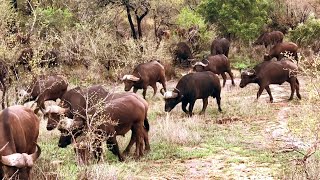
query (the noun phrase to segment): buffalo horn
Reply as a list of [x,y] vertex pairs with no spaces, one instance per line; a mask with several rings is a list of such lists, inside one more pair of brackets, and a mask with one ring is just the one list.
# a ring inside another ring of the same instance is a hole
[[165,93],[165,91],[163,87],[160,91],[160,92],[163,96]]
[[49,113],[53,113],[64,114],[70,109],[67,108],[63,108],[57,105],[50,105],[52,106],[48,106],[45,110],[45,114]]
[[58,128],[59,130],[61,129],[68,130],[72,129],[70,128],[73,127],[74,121],[75,120],[67,117],[63,118],[65,119],[60,120],[59,125],[58,123]]
[[36,151],[32,154],[20,153],[16,153],[5,156],[1,156],[1,161],[4,165],[18,167],[16,168],[31,167],[33,166],[33,162],[37,160],[41,153],[41,149],[37,143],[36,146]]
[[167,99],[176,98],[178,95],[179,94],[172,91],[168,91],[164,93],[164,99]]
[[124,80],[128,80],[135,81],[139,81],[137,80],[141,79],[133,75],[123,75],[125,76],[121,79]]

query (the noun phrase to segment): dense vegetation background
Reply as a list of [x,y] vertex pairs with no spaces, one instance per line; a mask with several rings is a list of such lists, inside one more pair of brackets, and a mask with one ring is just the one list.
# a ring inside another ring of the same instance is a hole
[[[181,77],[181,67],[173,65],[173,48],[178,42],[183,41],[189,43],[194,56],[198,59],[210,53],[210,43],[217,37],[228,37],[231,41],[230,60],[234,69],[244,69],[253,66],[263,60],[263,55],[267,50],[262,46],[252,47],[252,43],[262,33],[280,29],[285,35],[285,41],[291,41],[299,44],[301,74],[309,84],[305,89],[308,99],[304,102],[290,104],[294,111],[305,111],[308,115],[291,114],[290,117],[298,116],[305,127],[304,118],[310,120],[308,134],[300,135],[314,138],[318,131],[319,115],[315,114],[319,109],[319,76],[320,60],[319,56],[320,46],[320,0],[259,0],[255,1],[243,0],[224,1],[216,0],[54,0],[12,0],[0,0],[0,59],[10,66],[16,62],[23,49],[32,47],[34,54],[31,60],[32,73],[19,67],[20,80],[12,82],[12,87],[24,86],[34,75],[57,73],[65,75],[71,84],[84,86],[99,83],[109,84],[119,82],[121,77],[132,70],[135,65],[155,59],[159,60],[165,65],[168,79]],[[140,162],[132,160],[126,163],[118,163],[115,158],[102,165],[98,164],[86,167],[78,167],[74,161],[72,149],[59,151],[56,145],[58,132],[49,133],[45,131],[41,133],[40,141],[43,148],[43,154],[33,176],[39,179],[73,179],[148,178],[149,173],[158,177],[186,177],[178,175],[185,170],[177,168],[175,172],[171,172],[175,165],[161,161],[164,159],[173,163],[182,163],[193,158],[206,158],[222,149],[232,149],[243,156],[256,157],[253,161],[257,164],[269,163],[272,177],[295,177],[297,171],[301,178],[320,177],[311,175],[313,171],[301,166],[298,172],[296,164],[292,165],[288,159],[299,159],[299,153],[274,155],[277,159],[270,157],[270,151],[245,147],[232,137],[227,136],[228,132],[243,130],[243,124],[235,124],[231,128],[214,124],[207,126],[203,124],[212,119],[241,119],[247,123],[251,121],[250,127],[259,131],[261,127],[249,117],[256,116],[261,120],[281,107],[263,103],[268,108],[261,110],[257,104],[251,109],[244,109],[245,104],[238,99],[225,105],[226,113],[219,115],[214,111],[209,112],[210,116],[190,119],[186,117],[182,118],[180,111],[176,111],[173,117],[166,119],[161,107],[154,106],[158,103],[163,104],[160,97],[148,101],[151,107],[150,114],[154,127],[161,129],[151,133],[153,140],[152,153]],[[54,68],[38,67],[43,55],[52,49],[57,50],[59,66]],[[224,98],[249,95],[235,90],[226,94]],[[50,163],[55,159],[64,159],[62,165],[55,166]],[[226,163],[240,163],[245,160],[239,157]],[[239,132],[238,137],[249,136],[251,132]],[[188,28],[197,28],[195,35],[188,33]],[[316,159],[311,162],[313,169],[320,162]],[[174,133],[174,129],[185,130],[185,137],[182,132]],[[291,125],[296,129],[295,123],[302,127],[295,119]],[[169,32],[169,36],[165,37],[160,32]],[[183,29],[187,32],[183,35],[179,34]],[[172,122],[176,114],[179,120]],[[214,145],[202,145],[214,141]],[[273,166],[279,162],[281,168]],[[298,128],[297,132],[306,132]],[[147,168],[152,161],[151,169]],[[173,174],[165,174],[166,170]],[[295,109],[301,104],[300,110]],[[158,168],[157,163],[164,167]],[[10,103],[16,102],[11,98]],[[184,146],[191,148],[184,150]],[[289,168],[282,168],[290,164]],[[254,89],[251,94],[256,94]],[[196,152],[193,148],[199,148]]]

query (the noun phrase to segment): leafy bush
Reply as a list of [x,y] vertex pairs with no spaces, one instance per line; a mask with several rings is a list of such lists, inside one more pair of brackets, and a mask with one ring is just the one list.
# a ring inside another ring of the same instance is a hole
[[245,0],[225,1],[213,0],[206,0],[201,3],[199,7],[199,11],[205,18],[209,22],[217,24],[221,32],[234,34],[234,35],[242,40],[247,41],[254,39],[259,33],[262,28],[268,21],[268,11],[270,7],[271,2],[268,0],[251,1]]
[[305,23],[301,24],[298,25],[296,29],[292,30],[289,32],[289,36],[292,41],[296,42],[301,46],[312,46],[315,51],[319,51],[320,49],[320,39],[319,41],[320,33],[320,19],[313,18],[309,18]]

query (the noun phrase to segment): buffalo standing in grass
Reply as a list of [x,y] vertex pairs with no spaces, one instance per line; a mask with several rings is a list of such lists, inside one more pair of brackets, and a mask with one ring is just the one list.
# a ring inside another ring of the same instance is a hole
[[187,43],[183,42],[178,42],[180,43],[176,44],[173,50],[171,50],[173,54],[174,58],[174,63],[176,63],[176,62],[180,65],[189,66],[189,62],[195,58],[193,56],[191,50]]
[[297,78],[297,74],[298,68],[296,64],[289,60],[285,60],[278,61],[265,61],[257,65],[252,69],[241,73],[241,78],[240,87],[243,88],[250,83],[256,83],[260,86],[257,95],[257,99],[259,98],[265,88],[270,98],[270,102],[273,102],[273,99],[269,85],[272,84],[278,84],[280,85],[285,82],[289,82],[291,89],[291,94],[289,100],[293,99],[294,92],[296,91],[297,97],[301,100],[301,96],[299,92],[299,82]]
[[122,79],[124,81],[125,87],[125,91],[130,91],[133,86],[133,92],[136,93],[138,89],[143,89],[143,96],[145,100],[146,98],[146,91],[148,86],[150,86],[153,88],[154,92],[153,96],[155,95],[157,91],[157,87],[156,83],[159,82],[161,83],[164,89],[166,89],[165,69],[164,68],[158,61],[153,61],[149,62],[140,64],[134,69],[133,73],[129,75],[125,75]]
[[211,55],[213,55],[224,54],[227,58],[228,56],[230,45],[230,41],[228,39],[224,38],[220,38],[213,40],[213,41],[211,45]]
[[[192,113],[195,102],[198,98],[203,100],[203,106],[202,110],[200,114],[205,113],[206,108],[208,104],[208,97],[211,96],[216,99],[218,106],[218,110],[222,112],[220,104],[221,99],[220,95],[221,91],[221,87],[219,79],[217,75],[209,71],[201,72],[191,73],[186,75],[181,78],[176,86],[173,91],[169,91],[165,92],[162,88],[161,93],[163,94],[165,101],[165,111],[170,112],[178,103],[182,102],[182,110],[190,116],[192,116]],[[185,109],[189,103],[189,110]]]
[[291,53],[287,55],[289,55],[293,56],[296,61],[298,61],[298,47],[295,43],[291,42],[285,42],[277,44],[270,49],[269,54],[267,54],[264,56],[264,60],[267,61],[268,61],[275,57],[278,61],[285,57],[285,53]]
[[44,102],[48,100],[55,100],[61,97],[67,90],[68,84],[64,77],[63,77],[59,75],[45,76],[47,75],[41,75],[31,83],[27,90],[21,90],[19,93],[20,99],[22,99],[24,104],[25,103],[34,100],[37,104],[35,111],[36,114],[40,108],[43,112],[45,108]]
[[233,74],[231,71],[230,62],[226,56],[222,54],[218,54],[220,55],[215,55],[213,56],[211,55],[206,58],[208,59],[205,59],[200,62],[196,62],[196,63],[191,66],[193,66],[193,70],[197,72],[208,71],[210,71],[216,74],[221,74],[223,78],[223,87],[225,86],[226,80],[227,78],[225,73],[226,71],[229,75],[231,79],[232,83],[232,85],[235,85],[234,80]]
[[274,45],[280,43],[284,42],[283,41],[284,35],[281,31],[271,31],[273,32],[268,32],[261,34],[258,38],[253,44],[254,45],[264,45],[266,49],[269,45]]
[[30,172],[35,162],[41,154],[41,148],[36,144],[38,139],[39,131],[39,124],[40,122],[38,118],[31,109],[25,107],[20,105],[16,105],[7,108],[0,112],[0,156],[1,163],[0,178],[2,179],[6,178],[11,179],[23,179],[25,180],[30,179]]
[[[72,143],[72,138],[76,138],[82,134],[85,133],[88,128],[92,130],[93,129],[95,135],[100,137],[105,137],[107,144],[108,148],[112,151],[112,153],[118,156],[120,162],[124,160],[123,156],[120,152],[116,138],[117,135],[125,135],[131,128],[132,132],[131,140],[128,146],[125,151],[130,151],[130,143],[132,146],[132,140],[134,140],[136,144],[136,154],[139,158],[143,155],[144,147],[143,149],[144,142],[147,138],[148,135],[146,131],[149,130],[145,128],[146,116],[146,110],[145,103],[142,103],[138,98],[133,95],[129,95],[110,100],[107,105],[103,107],[101,111],[97,109],[92,109],[94,110],[88,112],[89,115],[92,115],[92,119],[85,121],[77,121],[73,119],[68,118],[60,121],[58,127],[61,132],[61,135],[59,141],[59,147],[65,147]],[[95,157],[99,160],[102,152],[101,145],[101,139],[95,139]],[[149,142],[145,142],[146,146],[149,145]],[[90,123],[92,127],[86,127]]]

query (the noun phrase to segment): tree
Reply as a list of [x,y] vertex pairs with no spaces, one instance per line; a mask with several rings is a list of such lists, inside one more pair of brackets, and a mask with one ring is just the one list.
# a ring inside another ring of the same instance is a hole
[[268,12],[270,8],[271,4],[271,0],[259,0],[255,1],[251,0],[234,0],[230,1],[212,0],[204,0],[199,7],[199,11],[205,18],[209,22],[217,24],[220,31],[225,35],[232,34],[241,39],[245,41],[249,41],[255,38],[259,33],[262,28],[268,21]]
[[[150,5],[148,0],[102,0],[102,4],[103,3],[106,5],[113,4],[126,7],[125,8],[127,13],[128,22],[129,22],[132,34],[132,37],[135,39],[142,38],[142,34],[141,23],[143,19],[149,12]],[[132,13],[133,11],[136,21],[136,25],[137,27],[135,27],[132,17]],[[137,32],[136,33],[136,28],[137,28]],[[138,37],[137,35],[138,32]]]

